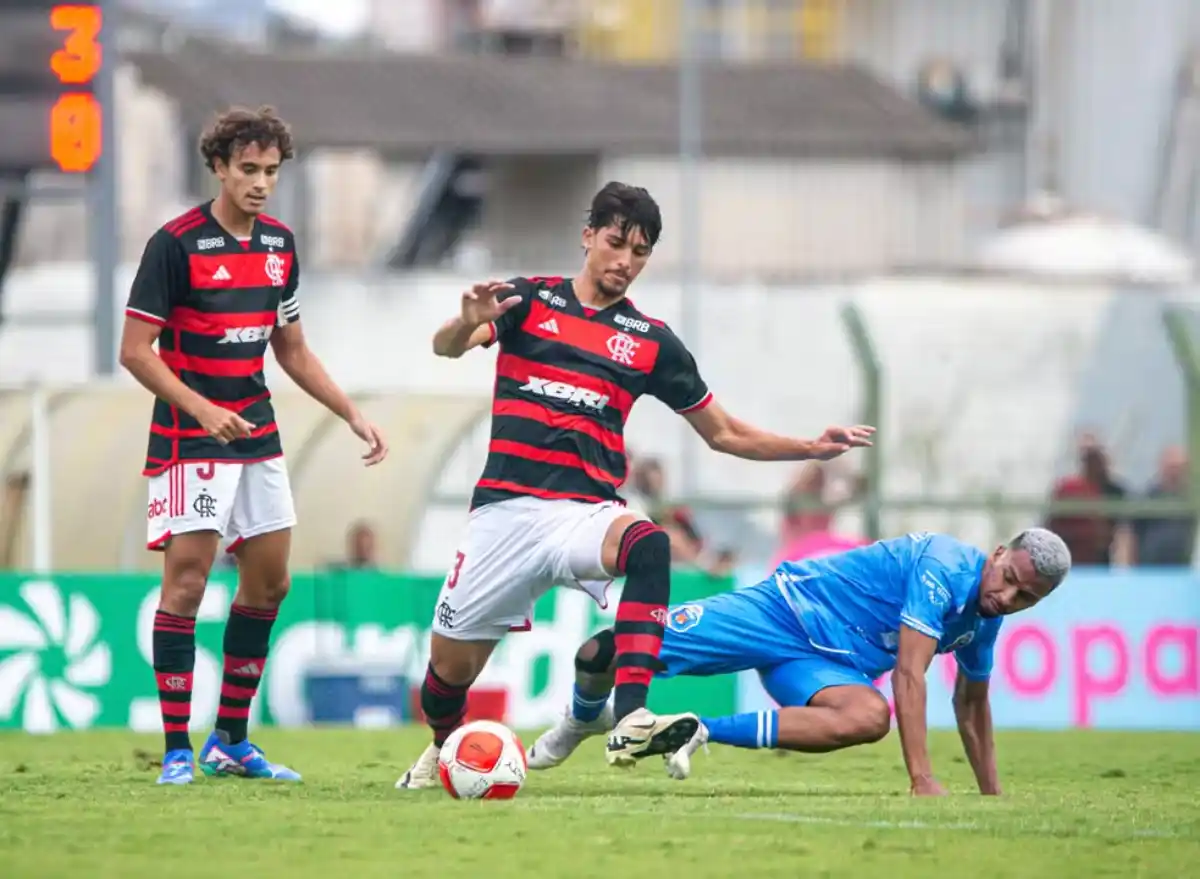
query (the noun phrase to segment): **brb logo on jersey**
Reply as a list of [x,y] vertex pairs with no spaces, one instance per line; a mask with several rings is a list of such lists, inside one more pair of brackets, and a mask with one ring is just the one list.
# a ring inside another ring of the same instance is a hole
[[629,317],[622,315],[616,315],[613,321],[629,330],[635,330],[644,333],[650,332],[650,325],[647,321]]
[[625,333],[618,333],[608,339],[606,345],[613,361],[620,364],[633,366],[634,356],[641,343]]
[[541,289],[538,294],[541,299],[548,302],[553,306],[563,308],[567,307],[567,301],[563,298],[550,292],[549,290]]
[[535,395],[568,401],[576,405],[581,405],[600,410],[606,406],[609,400],[608,396],[563,382],[551,381],[531,375],[528,382],[519,389]]
[[272,286],[283,286],[284,282],[284,270],[285,262],[278,254],[270,254],[265,261],[265,270],[268,277],[271,282]]

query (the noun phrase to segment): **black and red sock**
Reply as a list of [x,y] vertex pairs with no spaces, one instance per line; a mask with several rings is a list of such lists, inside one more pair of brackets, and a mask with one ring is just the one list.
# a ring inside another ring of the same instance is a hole
[[263,609],[234,604],[231,609],[224,635],[224,669],[215,730],[226,735],[229,744],[236,744],[247,739],[250,706],[265,670],[271,631],[277,615],[277,608]]
[[176,615],[160,610],[155,613],[152,636],[152,657],[162,717],[166,751],[192,749],[188,732],[190,720],[195,658],[195,618]]
[[440,748],[453,731],[462,723],[466,713],[468,687],[449,684],[439,677],[429,664],[421,690],[421,708],[432,731],[434,744]]
[[618,607],[614,629],[616,653],[614,712],[617,723],[632,712],[646,705],[650,683],[655,672],[662,669],[660,658],[667,606],[670,600],[670,543],[666,532],[649,521],[639,521],[627,528],[621,540],[618,553],[618,570],[625,575],[625,584]]

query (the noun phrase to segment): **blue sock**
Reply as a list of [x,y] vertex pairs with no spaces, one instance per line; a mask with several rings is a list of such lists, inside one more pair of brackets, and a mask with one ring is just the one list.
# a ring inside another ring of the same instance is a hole
[[584,692],[576,683],[573,690],[572,709],[572,717],[577,721],[585,723],[593,722],[600,717],[609,698],[609,694],[598,696]]
[[772,748],[776,746],[778,734],[778,711],[760,711],[716,718],[702,718],[702,723],[707,727],[709,734],[709,741],[749,749]]

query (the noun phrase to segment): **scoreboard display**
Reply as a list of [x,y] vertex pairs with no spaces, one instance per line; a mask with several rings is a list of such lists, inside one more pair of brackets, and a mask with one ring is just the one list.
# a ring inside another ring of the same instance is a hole
[[93,86],[105,57],[102,3],[64,3],[45,0],[0,0],[0,173],[50,169],[69,174],[88,173],[101,156],[104,114]]

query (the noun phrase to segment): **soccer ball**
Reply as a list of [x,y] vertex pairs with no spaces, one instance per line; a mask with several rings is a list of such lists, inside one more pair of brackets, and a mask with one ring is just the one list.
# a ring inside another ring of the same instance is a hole
[[492,721],[480,720],[463,725],[453,732],[441,748],[438,760],[439,777],[447,792],[456,799],[512,799],[523,785],[528,770],[525,750],[518,736],[502,724]]

